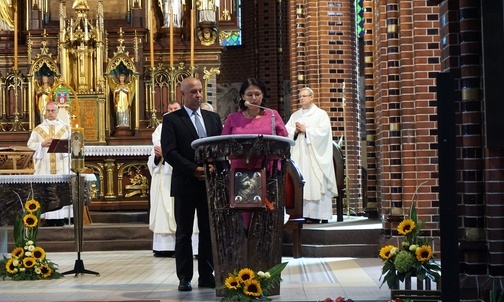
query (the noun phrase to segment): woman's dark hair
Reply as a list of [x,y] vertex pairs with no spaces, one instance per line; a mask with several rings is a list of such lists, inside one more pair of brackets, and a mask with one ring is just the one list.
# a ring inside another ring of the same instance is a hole
[[266,87],[264,83],[258,79],[254,78],[249,78],[243,82],[239,91],[240,95],[239,108],[243,111],[247,109],[247,107],[245,104],[244,98],[243,97],[247,88],[251,86],[255,86],[259,87],[263,95],[262,103],[261,106],[265,106],[265,99],[267,90]]

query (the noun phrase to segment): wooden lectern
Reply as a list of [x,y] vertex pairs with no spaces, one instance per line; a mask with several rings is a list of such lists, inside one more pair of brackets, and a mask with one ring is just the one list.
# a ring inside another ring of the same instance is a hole
[[[223,135],[195,140],[192,145],[196,150],[196,160],[204,164],[208,199],[215,276],[217,286],[223,285],[228,274],[247,267],[255,271],[266,271],[275,265],[281,263],[282,249],[282,235],[284,216],[284,187],[286,171],[285,161],[290,158],[290,148],[295,142],[288,138],[270,135]],[[271,294],[278,295],[280,290],[279,285]],[[216,290],[217,297],[225,293],[221,290]]]

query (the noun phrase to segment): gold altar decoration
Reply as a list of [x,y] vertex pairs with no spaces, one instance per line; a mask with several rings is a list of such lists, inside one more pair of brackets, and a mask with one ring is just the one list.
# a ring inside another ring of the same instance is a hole
[[[103,16],[100,16],[94,21],[88,18],[89,6],[86,1],[74,1],[73,8],[77,14],[76,18],[70,18],[67,24],[66,10],[60,14],[60,25],[61,29],[60,36],[60,41],[61,45],[60,50],[62,53],[61,62],[63,73],[63,80],[71,85],[77,92],[101,91],[99,76],[103,73],[102,64],[99,63],[103,61],[103,43],[104,35],[102,31],[103,23]],[[102,10],[103,2],[99,0],[98,5],[98,11]]]
[[14,146],[12,147],[0,147],[0,174],[33,174],[34,170],[32,166],[32,159],[34,151],[24,146]]
[[[116,129],[120,127],[124,127],[138,131],[139,127],[139,121],[140,117],[139,112],[140,109],[137,91],[139,91],[139,76],[135,65],[132,59],[129,55],[129,52],[125,51],[123,32],[122,27],[119,32],[119,36],[117,50],[114,54],[114,57],[109,60],[106,69],[106,92],[106,109],[111,111],[108,115],[107,127],[110,129]],[[127,92],[123,98],[127,98],[127,104],[122,105],[127,107],[122,109],[127,111],[120,112],[121,109],[117,106],[118,101],[116,95],[119,88]],[[127,119],[127,123],[119,121],[120,118]],[[117,112],[114,120],[114,116],[113,112]],[[126,117],[122,115],[128,115]]]
[[[225,23],[225,30],[235,29],[234,1],[186,1],[182,7],[186,21],[181,28],[174,27],[171,39],[167,29],[160,29],[160,16],[154,8],[154,15],[149,11],[155,6],[155,2],[130,0],[123,6],[117,6],[117,2],[100,0],[75,0],[42,1],[28,0],[19,12],[19,55],[12,49],[6,49],[4,63],[0,65],[0,132],[4,146],[25,145],[31,130],[40,123],[43,117],[38,108],[40,96],[46,101],[57,101],[66,113],[68,122],[83,129],[86,146],[101,145],[151,145],[151,134],[171,100],[183,101],[179,92],[182,80],[189,76],[199,78],[203,81],[205,103],[217,96],[215,81],[219,71],[221,48],[218,41],[197,37],[202,28],[208,28],[214,33],[221,33],[217,20]],[[124,174],[124,167],[131,165],[137,166],[145,163],[145,157],[133,154],[113,155],[103,157],[86,155],[85,167],[98,177],[92,192],[92,209],[119,209],[124,205],[129,208],[143,208],[148,200],[142,190],[142,181],[149,177],[148,172],[142,171],[142,176]],[[135,93],[131,102],[131,128],[127,136],[114,136],[114,111],[111,87],[111,71],[123,67],[129,70],[129,81],[133,81],[131,88]],[[221,10],[225,5],[231,12],[231,20],[220,20]],[[6,32],[5,38],[11,46],[15,36]],[[15,58],[18,71],[14,72],[12,63]],[[148,42],[152,31],[153,45]],[[187,22],[192,14],[193,22]],[[103,20],[107,14],[107,25]],[[154,58],[149,60],[151,52]]]

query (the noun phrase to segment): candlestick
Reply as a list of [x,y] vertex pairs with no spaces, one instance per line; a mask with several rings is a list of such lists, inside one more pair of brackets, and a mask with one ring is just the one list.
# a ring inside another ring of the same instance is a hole
[[150,21],[150,59],[151,67],[153,70],[154,66],[154,37],[153,33],[154,25],[154,15],[152,10],[151,8]]
[[14,6],[14,70],[17,71],[18,69],[18,11],[17,6],[18,5]]
[[193,67],[194,65],[194,8],[191,9],[190,24],[190,66]]
[[174,10],[170,9],[170,25],[169,23],[170,29],[170,67],[173,67],[174,65],[173,61],[174,51],[173,42],[174,44],[173,31],[174,24],[173,19],[173,11]]

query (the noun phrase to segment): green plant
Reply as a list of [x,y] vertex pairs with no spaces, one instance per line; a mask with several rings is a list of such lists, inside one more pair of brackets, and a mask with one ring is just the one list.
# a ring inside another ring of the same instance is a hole
[[432,238],[421,237],[421,232],[424,222],[418,222],[418,219],[414,202],[412,202],[408,216],[398,225],[397,229],[399,233],[405,236],[405,239],[400,247],[389,245],[382,247],[380,251],[379,256],[383,259],[384,263],[380,280],[383,280],[380,287],[386,282],[390,289],[395,288],[399,281],[404,281],[406,277],[415,276],[421,281],[427,278],[437,283],[440,278],[441,268],[439,264],[434,261],[432,247]]
[[504,302],[504,293],[503,289],[502,284],[499,279],[496,279],[493,281],[492,288],[490,291],[490,297],[489,301],[492,302]]

